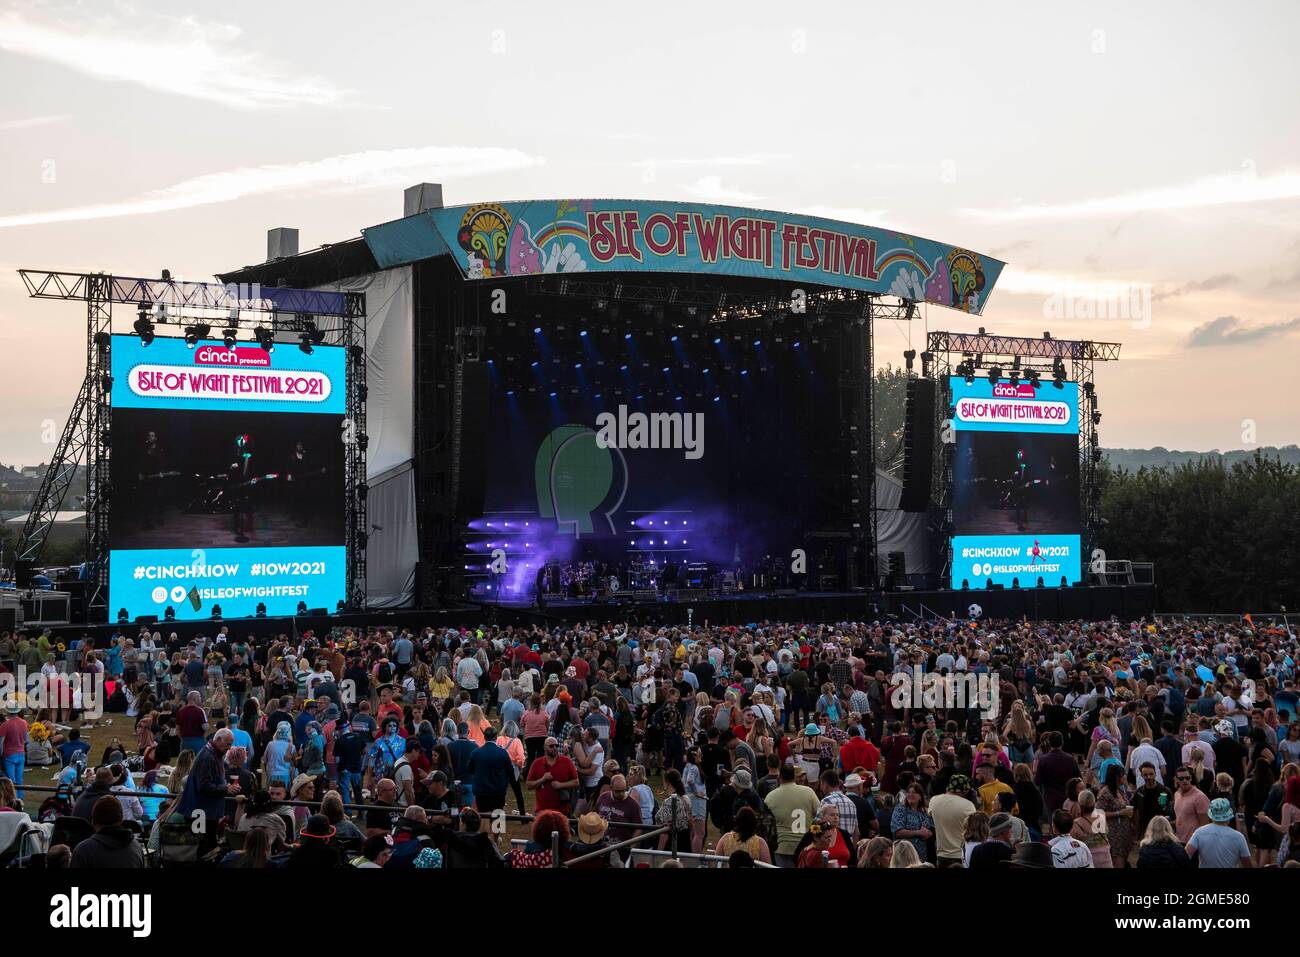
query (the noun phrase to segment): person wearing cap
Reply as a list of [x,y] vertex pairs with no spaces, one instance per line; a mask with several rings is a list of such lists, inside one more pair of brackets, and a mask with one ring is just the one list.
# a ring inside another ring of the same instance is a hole
[[1208,812],[1210,822],[1197,828],[1185,845],[1186,854],[1194,860],[1199,868],[1220,868],[1253,867],[1253,858],[1248,842],[1235,825],[1235,816],[1231,802],[1226,798],[1215,798],[1210,804]]
[[1013,822],[1010,814],[999,812],[992,815],[989,820],[989,835],[987,839],[974,847],[971,852],[968,866],[970,870],[997,869],[1003,862],[1012,860],[1014,854],[1012,839]]
[[978,809],[967,796],[971,790],[969,780],[965,774],[953,774],[948,780],[946,792],[936,796],[930,801],[929,812],[935,827],[937,866],[942,867],[962,867],[964,860],[964,839],[966,820]]
[[110,796],[101,796],[95,801],[90,818],[94,831],[93,835],[80,842],[72,852],[71,867],[93,869],[116,868],[142,868],[146,866],[143,846],[137,841],[135,832],[123,825],[122,807],[118,800]]
[[1231,720],[1223,719],[1215,723],[1216,740],[1212,745],[1217,770],[1231,775],[1234,784],[1233,792],[1237,794],[1247,775],[1249,751],[1237,738],[1235,726]]

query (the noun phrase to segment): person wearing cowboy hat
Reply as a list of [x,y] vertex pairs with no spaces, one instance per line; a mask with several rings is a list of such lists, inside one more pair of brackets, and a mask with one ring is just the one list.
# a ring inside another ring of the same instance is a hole
[[1235,825],[1235,815],[1230,801],[1226,798],[1216,798],[1210,802],[1208,814],[1211,822],[1196,829],[1184,848],[1188,856],[1195,859],[1199,868],[1232,868],[1253,866],[1252,852],[1246,839]]
[[[608,821],[594,810],[580,816],[577,821],[577,840],[570,845],[572,856],[580,856],[598,851],[607,846],[608,842],[605,836],[609,826]],[[573,866],[580,869],[592,869],[605,868],[612,865],[611,858],[614,852],[610,854],[598,856]]]
[[1046,844],[1035,841],[1026,841],[1017,845],[1011,858],[1004,863],[1008,866],[1014,868],[1031,868],[1036,869],[1051,868],[1055,866],[1052,850]]

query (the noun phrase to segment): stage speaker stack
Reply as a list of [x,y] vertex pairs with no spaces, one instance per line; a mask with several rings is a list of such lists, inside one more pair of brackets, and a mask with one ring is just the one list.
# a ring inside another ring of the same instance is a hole
[[903,486],[900,501],[901,510],[907,512],[927,512],[930,504],[934,445],[935,411],[935,380],[914,377],[907,382],[905,406]]
[[898,590],[906,581],[906,557],[904,552],[898,551],[888,552],[888,569],[886,583],[886,589],[892,591]]

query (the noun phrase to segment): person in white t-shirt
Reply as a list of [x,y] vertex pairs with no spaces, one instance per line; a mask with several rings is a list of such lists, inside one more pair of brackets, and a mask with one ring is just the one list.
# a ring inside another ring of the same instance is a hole
[[1052,854],[1054,867],[1068,869],[1095,868],[1091,852],[1086,844],[1070,836],[1073,820],[1068,811],[1060,810],[1053,815],[1053,826],[1056,836],[1049,843]]

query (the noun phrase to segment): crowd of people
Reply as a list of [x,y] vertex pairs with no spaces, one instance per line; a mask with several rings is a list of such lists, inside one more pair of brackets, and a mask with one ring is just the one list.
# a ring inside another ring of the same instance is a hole
[[[58,646],[46,635],[0,635],[0,670],[23,668],[56,691],[76,673],[109,683],[108,710],[128,719],[132,732],[91,755],[76,699],[45,694],[40,710],[14,696],[0,724],[0,852],[8,811],[51,824],[46,866],[139,867],[151,860],[230,867],[544,867],[678,866],[705,861],[735,867],[1181,868],[1300,867],[1300,733],[1296,638],[1290,629],[1208,621],[1048,622],[966,621],[664,626],[574,625],[440,629],[339,628],[327,635],[257,635],[232,625],[191,641],[147,629]],[[924,700],[910,690],[923,674],[946,679]],[[955,694],[956,686],[980,684],[988,696]],[[58,782],[54,794],[23,789],[28,784]]]

